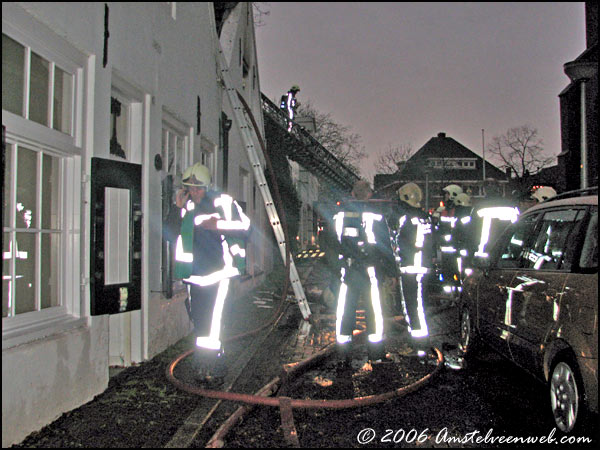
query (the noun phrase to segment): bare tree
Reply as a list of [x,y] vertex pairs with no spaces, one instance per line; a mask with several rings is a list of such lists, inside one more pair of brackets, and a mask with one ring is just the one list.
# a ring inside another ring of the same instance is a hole
[[383,151],[378,153],[376,162],[374,166],[378,174],[392,174],[402,169],[403,166],[412,155],[414,151],[412,144],[402,144],[394,146],[388,143],[388,147]]
[[524,125],[519,127],[510,128],[505,134],[494,137],[488,147],[488,151],[498,159],[500,163],[510,170],[520,183],[526,183],[526,178],[530,175],[534,175],[542,169],[548,166],[553,162],[554,158],[544,154],[543,141],[539,138],[537,129],[528,125]]
[[302,116],[314,118],[316,127],[316,131],[312,134],[324,147],[336,156],[339,160],[357,173],[360,173],[360,162],[367,156],[363,145],[362,144],[360,135],[351,132],[351,127],[342,125],[333,120],[330,113],[321,113],[308,101],[298,105],[298,116]]
[[265,24],[264,18],[270,15],[270,3],[266,2],[252,2],[254,21],[256,27],[264,26]]

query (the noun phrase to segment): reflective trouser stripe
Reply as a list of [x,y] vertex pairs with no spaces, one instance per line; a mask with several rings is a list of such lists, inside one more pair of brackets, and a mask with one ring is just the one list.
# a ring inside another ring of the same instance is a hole
[[339,344],[345,344],[351,340],[351,335],[342,335],[341,330],[342,321],[345,309],[347,290],[347,286],[344,282],[345,274],[345,270],[343,267],[341,270],[341,283],[338,297],[336,313],[336,339]]
[[424,337],[428,336],[428,328],[426,322],[423,301],[423,286],[422,282],[423,274],[416,275],[417,287],[417,313],[419,324],[419,328],[414,328],[411,326],[408,327],[412,337]]
[[220,340],[220,335],[223,307],[224,309],[224,303],[227,295],[230,279],[222,279],[219,283],[214,309],[213,310],[210,331],[208,336],[199,336],[196,340],[196,346],[199,347],[214,350],[218,350],[221,348],[222,344]]
[[369,275],[371,286],[371,301],[375,322],[375,333],[368,335],[369,341],[373,343],[381,342],[383,338],[383,317],[380,297],[378,285],[378,281],[375,275],[375,268],[370,266],[367,270]]
[[[375,327],[374,333],[368,335],[369,342],[375,343],[383,341],[383,316],[379,289],[374,267],[367,267],[370,283],[371,304],[373,312]],[[345,275],[345,269],[341,268],[341,283],[338,298],[336,312],[336,339],[339,344],[343,344],[349,342],[353,336],[342,334],[342,324],[346,306],[347,286],[344,281]]]

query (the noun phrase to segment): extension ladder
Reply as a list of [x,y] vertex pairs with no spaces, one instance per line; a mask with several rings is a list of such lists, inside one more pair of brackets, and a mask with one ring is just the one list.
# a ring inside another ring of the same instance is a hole
[[[233,86],[228,67],[225,57],[220,47],[217,62],[218,69],[221,75],[222,82],[232,106],[234,116],[240,130],[243,143],[246,149],[250,164],[253,170],[254,176],[263,198],[267,214],[275,235],[284,263],[285,263],[287,250],[284,232],[267,183],[261,163],[253,142],[250,125],[244,113],[244,108],[238,96],[238,92]],[[311,313],[291,252],[289,256],[290,266],[289,275],[291,285],[304,320],[309,320]],[[255,131],[258,136],[258,130]]]

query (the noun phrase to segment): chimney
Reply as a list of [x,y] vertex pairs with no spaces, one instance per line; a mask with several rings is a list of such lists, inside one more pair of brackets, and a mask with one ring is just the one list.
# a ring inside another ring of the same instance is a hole
[[444,132],[439,132],[437,136],[439,138],[444,138],[446,137],[446,133]]

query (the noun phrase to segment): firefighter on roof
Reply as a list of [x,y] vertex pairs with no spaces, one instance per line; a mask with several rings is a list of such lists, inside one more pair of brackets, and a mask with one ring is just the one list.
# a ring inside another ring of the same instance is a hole
[[296,94],[301,91],[297,85],[293,85],[288,92],[281,97],[280,107],[284,112],[288,118],[288,132],[292,130],[293,122],[298,104],[296,98]]
[[196,357],[202,366],[200,375],[204,376],[204,381],[221,380],[225,373],[223,345],[220,339],[222,316],[231,278],[240,274],[239,267],[245,256],[245,251],[242,244],[250,229],[250,220],[244,213],[238,203],[229,196],[209,190],[211,178],[209,169],[198,162],[186,170],[182,177],[183,188],[176,193],[176,208],[172,209],[166,222],[168,236],[173,240],[176,235],[175,266],[175,278],[182,279],[188,288],[188,295],[191,300],[190,316],[194,325],[196,337]]

